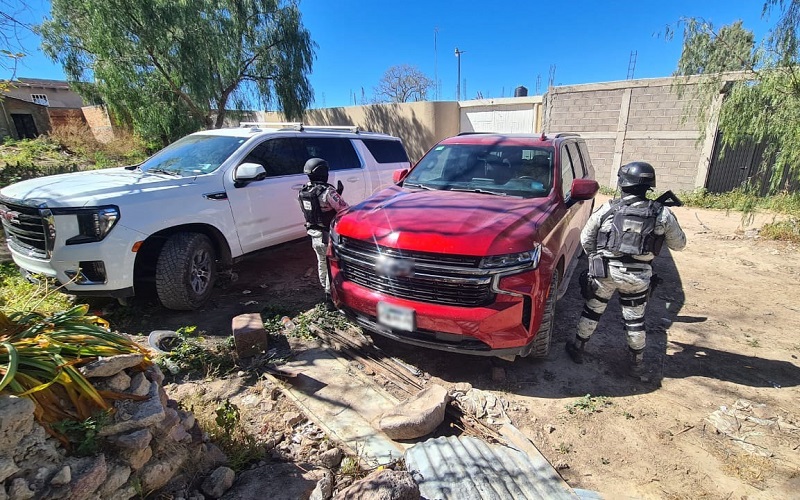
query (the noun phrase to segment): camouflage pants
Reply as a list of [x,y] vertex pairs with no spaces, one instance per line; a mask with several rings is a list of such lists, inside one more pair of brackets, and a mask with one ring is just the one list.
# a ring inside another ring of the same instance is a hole
[[324,289],[326,294],[330,294],[330,283],[327,266],[327,249],[329,236],[327,232],[312,229],[307,231],[308,235],[312,237],[312,247],[316,253],[317,261],[318,274],[320,282]]
[[648,297],[648,291],[653,270],[649,264],[634,264],[626,265],[619,262],[610,261],[608,267],[608,277],[594,280],[597,286],[594,297],[586,301],[578,326],[577,334],[580,338],[588,340],[595,330],[598,322],[614,292],[618,291],[624,320],[628,346],[634,350],[644,349],[646,342],[646,335],[644,315]]

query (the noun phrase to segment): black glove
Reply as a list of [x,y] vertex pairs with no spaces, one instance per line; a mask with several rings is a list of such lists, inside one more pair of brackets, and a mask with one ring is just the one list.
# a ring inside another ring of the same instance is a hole
[[344,188],[344,186],[340,179],[337,182],[337,186],[336,190],[339,195],[341,196],[343,192]]

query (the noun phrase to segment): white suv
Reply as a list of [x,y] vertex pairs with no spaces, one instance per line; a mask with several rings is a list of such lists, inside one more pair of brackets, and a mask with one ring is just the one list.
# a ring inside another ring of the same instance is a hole
[[352,205],[391,183],[393,170],[410,167],[401,139],[383,134],[359,131],[356,127],[312,127],[299,124],[242,123],[242,127],[198,132],[178,140],[139,165],[42,177],[21,182],[0,189],[0,217],[13,258],[23,273],[50,276],[65,285],[67,293],[125,298],[153,287],[161,303],[167,308],[185,310],[198,308],[208,299],[220,270],[228,269],[241,255],[305,236],[302,216],[296,193],[307,179],[302,172],[305,161],[313,156],[326,159],[330,167],[330,184],[344,183],[344,198]]

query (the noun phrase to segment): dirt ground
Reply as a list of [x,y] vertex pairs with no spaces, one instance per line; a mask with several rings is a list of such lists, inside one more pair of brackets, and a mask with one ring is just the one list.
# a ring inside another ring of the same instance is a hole
[[[758,239],[757,229],[772,218],[764,214],[742,229],[741,214],[681,207],[674,210],[689,239],[685,251],[661,254],[653,268],[664,280],[648,304],[646,357],[653,371],[652,381],[645,383],[629,378],[620,305],[614,298],[587,347],[586,364],[574,365],[564,351],[564,343],[573,336],[583,305],[575,273],[568,293],[558,302],[556,332],[550,357],[545,360],[519,360],[512,364],[487,358],[463,356],[419,349],[376,337],[375,341],[384,351],[420,368],[445,386],[463,381],[506,398],[514,424],[525,432],[571,486],[596,491],[608,498],[800,498],[800,359],[800,252],[796,247]],[[231,318],[239,313],[260,311],[271,304],[302,313],[323,298],[313,269],[314,256],[307,241],[268,251],[235,267],[240,279],[216,294],[206,309],[190,313],[172,313],[154,305],[140,304],[114,311],[115,328],[134,334],[194,324],[208,335],[229,336]],[[493,368],[504,368],[504,376],[492,376]]]

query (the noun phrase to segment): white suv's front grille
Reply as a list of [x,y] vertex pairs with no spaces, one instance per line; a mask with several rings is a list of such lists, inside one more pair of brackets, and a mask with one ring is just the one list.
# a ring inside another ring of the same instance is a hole
[[6,204],[0,205],[0,217],[8,244],[14,250],[30,257],[46,259],[48,255],[45,220],[39,209],[22,205]]

